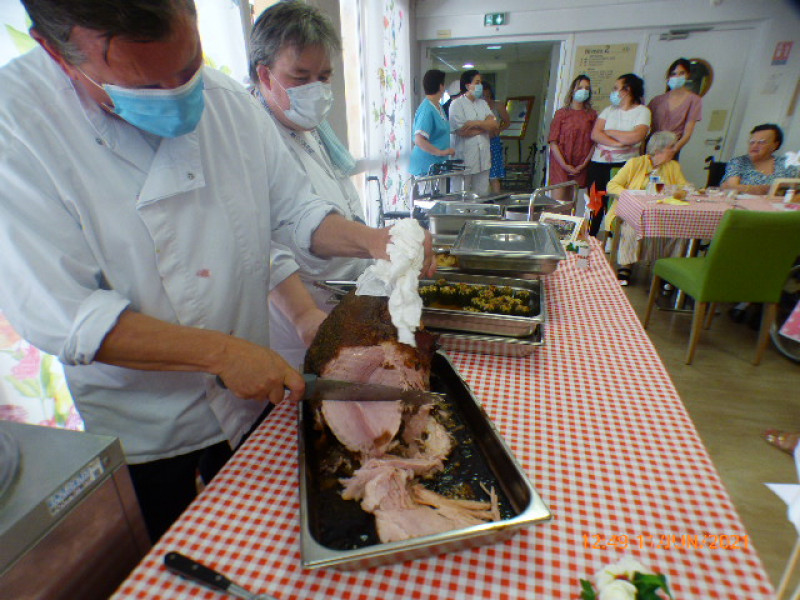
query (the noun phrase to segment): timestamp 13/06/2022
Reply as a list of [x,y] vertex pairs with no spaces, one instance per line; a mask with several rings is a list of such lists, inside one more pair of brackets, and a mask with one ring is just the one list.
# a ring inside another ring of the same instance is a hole
[[583,534],[583,543],[585,548],[598,549],[612,549],[645,548],[689,550],[693,549],[726,550],[748,549],[749,545],[748,535],[707,534],[709,533],[691,534],[658,534],[616,535],[606,536],[598,534]]

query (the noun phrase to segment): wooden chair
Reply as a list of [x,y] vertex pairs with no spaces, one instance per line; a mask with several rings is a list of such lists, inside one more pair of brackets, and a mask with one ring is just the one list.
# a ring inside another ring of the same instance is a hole
[[710,327],[716,304],[722,302],[741,302],[764,303],[763,315],[753,364],[759,365],[769,337],[769,329],[775,318],[777,304],[786,278],[796,258],[800,253],[800,212],[763,212],[732,209],[726,212],[716,232],[706,256],[687,258],[664,258],[656,261],[644,322],[646,329],[663,279],[693,297],[695,302],[691,332],[685,362],[691,364],[702,326]]

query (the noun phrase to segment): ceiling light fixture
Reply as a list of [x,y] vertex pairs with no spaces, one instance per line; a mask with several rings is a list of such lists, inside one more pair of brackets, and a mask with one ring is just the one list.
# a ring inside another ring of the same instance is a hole
[[475,65],[471,63],[464,63],[461,68],[468,69],[474,68]]
[[486,49],[489,50],[498,50],[502,49],[502,46],[500,45],[493,45],[491,46],[487,46]]

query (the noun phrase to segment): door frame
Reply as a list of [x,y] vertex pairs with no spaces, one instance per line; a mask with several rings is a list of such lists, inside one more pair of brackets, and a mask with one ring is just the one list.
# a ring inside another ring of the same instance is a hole
[[[547,88],[547,93],[540,103],[538,98],[533,111],[541,111],[541,117],[535,143],[539,144],[543,133],[548,131],[562,87],[562,74],[564,62],[569,47],[574,45],[574,34],[552,35],[527,34],[516,36],[485,36],[473,38],[446,38],[431,40],[421,40],[417,42],[418,54],[418,70],[413,75],[413,82],[414,106],[418,106],[424,96],[421,84],[421,77],[429,67],[429,50],[436,47],[475,46],[498,44],[511,44],[529,42],[550,43],[558,46],[558,50],[551,53],[550,72]],[[547,134],[543,135],[546,141]]]

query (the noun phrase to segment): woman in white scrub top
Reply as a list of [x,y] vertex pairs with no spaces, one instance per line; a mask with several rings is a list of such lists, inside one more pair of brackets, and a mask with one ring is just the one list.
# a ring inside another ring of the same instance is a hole
[[462,95],[452,101],[449,111],[449,119],[451,131],[451,144],[455,150],[455,158],[464,160],[465,169],[461,178],[453,178],[453,191],[465,190],[474,192],[481,196],[489,195],[489,178],[491,166],[490,137],[499,134],[499,125],[486,101],[482,99],[483,91],[481,75],[476,69],[463,72],[460,81]]

